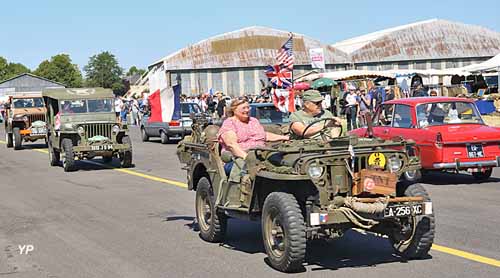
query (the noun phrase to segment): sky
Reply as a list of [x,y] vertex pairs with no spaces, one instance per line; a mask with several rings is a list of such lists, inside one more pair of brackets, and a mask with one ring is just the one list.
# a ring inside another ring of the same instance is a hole
[[5,0],[1,2],[0,25],[0,54],[10,62],[22,63],[33,70],[44,60],[60,53],[69,54],[73,61],[81,68],[88,63],[89,57],[104,51],[109,51],[116,56],[121,67],[126,70],[133,65],[143,68],[177,50],[212,36],[250,26],[264,26],[303,34],[328,44],[388,28],[434,18],[482,26],[500,33],[500,1],[423,0],[417,1],[337,1],[333,0],[327,1],[268,1],[255,0],[247,1],[223,1],[213,0],[209,1],[113,0],[85,0],[81,1],[39,0],[11,1]]

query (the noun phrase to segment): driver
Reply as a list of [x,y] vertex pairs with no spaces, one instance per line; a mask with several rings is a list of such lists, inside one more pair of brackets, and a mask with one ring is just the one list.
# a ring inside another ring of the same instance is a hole
[[[291,129],[295,138],[300,138],[308,125],[317,121],[317,123],[308,128],[303,138],[309,138],[316,139],[321,137],[321,131],[326,132],[326,136],[333,138],[340,136],[340,130],[341,122],[340,118],[334,116],[330,111],[322,109],[322,104],[323,98],[318,90],[309,90],[304,92],[302,97],[303,103],[303,110],[293,112],[290,117]],[[322,119],[326,119],[323,121],[318,121]],[[332,120],[325,120],[330,119]]]

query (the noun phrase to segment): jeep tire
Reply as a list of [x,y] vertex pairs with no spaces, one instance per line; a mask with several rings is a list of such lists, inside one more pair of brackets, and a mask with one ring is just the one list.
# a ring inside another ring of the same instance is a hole
[[[419,215],[402,218],[399,219],[401,225],[401,229],[396,229],[388,235],[393,247],[398,254],[407,259],[420,259],[426,257],[433,243],[435,232],[435,222],[434,213],[426,215]],[[426,190],[421,184],[416,183],[410,185],[404,189],[403,196],[410,197],[423,197],[425,202],[430,202],[431,200]]]
[[142,142],[146,142],[149,141],[149,137],[144,127],[142,127],[141,130],[141,136]]
[[200,237],[207,242],[218,242],[222,241],[226,230],[227,222],[227,217],[216,209],[214,194],[210,182],[206,177],[202,177],[197,183],[195,207],[196,213],[196,219],[199,226],[200,233]]
[[485,181],[489,179],[492,173],[492,168],[489,169],[483,172],[472,172],[472,176],[473,176],[475,180],[480,181]]
[[62,148],[64,152],[63,167],[65,172],[67,172],[74,171],[75,167],[74,153],[72,140],[69,138],[64,138],[62,141]]
[[125,144],[129,144],[131,148],[120,153],[120,164],[122,168],[128,168],[132,166],[132,144],[129,136],[128,135],[124,135],[121,140],[122,142],[120,143]]
[[51,166],[58,166],[60,162],[60,154],[59,150],[54,149],[51,143],[48,143],[48,147],[49,161]]
[[166,144],[170,142],[170,141],[169,137],[165,131],[160,131],[160,135],[161,141],[162,144]]
[[20,132],[20,128],[16,127],[14,128],[13,129],[13,137],[14,149],[16,150],[20,150],[22,147],[22,138]]
[[7,148],[12,148],[13,146],[13,137],[12,133],[10,133],[6,132],[6,144]]
[[306,249],[306,228],[304,219],[299,205],[294,195],[282,192],[274,192],[269,194],[265,200],[262,213],[262,232],[264,245],[270,265],[277,270],[284,272],[293,272],[303,269],[302,265],[305,259]]

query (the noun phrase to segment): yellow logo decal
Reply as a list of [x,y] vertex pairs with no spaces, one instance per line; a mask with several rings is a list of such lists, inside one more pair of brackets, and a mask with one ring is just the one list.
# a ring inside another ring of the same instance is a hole
[[378,153],[373,153],[369,156],[368,160],[368,164],[371,166],[375,166],[377,167],[384,168],[386,164],[386,160],[385,156],[381,153],[380,153],[376,152]]

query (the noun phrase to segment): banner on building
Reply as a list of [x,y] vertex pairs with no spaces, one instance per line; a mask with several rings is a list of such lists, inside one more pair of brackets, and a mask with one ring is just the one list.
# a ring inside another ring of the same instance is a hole
[[312,68],[321,69],[325,69],[325,61],[323,48],[312,48],[314,49],[310,49],[309,52],[311,63]]

